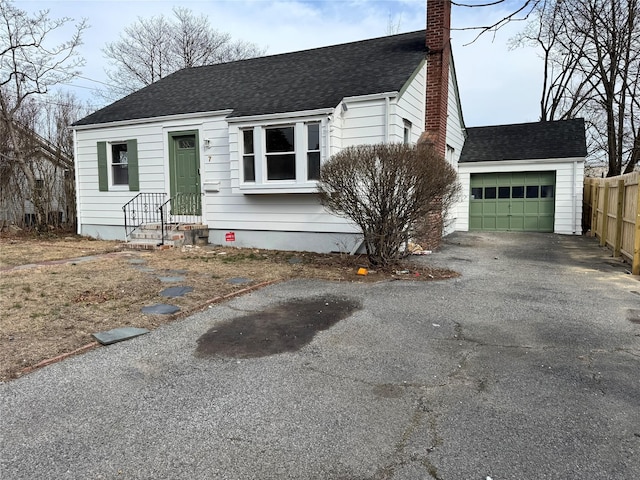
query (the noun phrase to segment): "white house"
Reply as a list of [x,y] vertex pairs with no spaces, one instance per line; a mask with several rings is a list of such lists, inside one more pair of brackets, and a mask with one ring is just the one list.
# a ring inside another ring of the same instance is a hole
[[[319,251],[354,251],[362,241],[356,226],[323,210],[315,192],[320,164],[345,147],[361,144],[428,141],[457,168],[467,133],[464,125],[449,42],[450,1],[428,0],[427,31],[419,31],[304,51],[181,70],[98,111],[74,124],[78,217],[78,233],[108,239],[122,239],[125,234],[125,216],[127,225],[158,221],[152,214],[164,202],[169,201],[162,220],[169,214],[174,222],[202,222],[209,243],[251,247]],[[470,174],[460,166],[465,192],[449,223],[462,230],[468,229]]]

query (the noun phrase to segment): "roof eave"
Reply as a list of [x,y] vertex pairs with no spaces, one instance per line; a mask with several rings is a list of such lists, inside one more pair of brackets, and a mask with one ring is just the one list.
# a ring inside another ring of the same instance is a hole
[[335,111],[335,107],[316,109],[300,111],[286,112],[263,114],[240,116],[235,116],[226,119],[229,124],[239,123],[265,121],[272,120],[279,120],[291,118],[312,117],[312,116],[327,115],[331,114]]
[[499,165],[507,163],[512,164],[524,164],[541,163],[576,162],[580,163],[585,161],[585,156],[569,156],[567,157],[532,158],[520,159],[504,159],[482,160],[461,160],[457,163],[461,165],[472,165],[477,164],[490,165]]
[[113,127],[137,125],[144,124],[189,119],[215,116],[226,117],[232,113],[233,109],[224,109],[215,111],[197,112],[182,114],[178,114],[154,117],[150,117],[137,119],[121,120],[109,122],[95,123],[83,125],[72,125],[71,128],[76,131],[88,130],[102,128],[109,128]]

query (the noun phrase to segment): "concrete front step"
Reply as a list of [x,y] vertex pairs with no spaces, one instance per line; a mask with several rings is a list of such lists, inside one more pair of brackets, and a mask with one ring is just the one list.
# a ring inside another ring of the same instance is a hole
[[153,250],[166,249],[174,247],[174,242],[170,241],[165,241],[164,244],[160,244],[160,240],[148,239],[134,239],[136,240],[131,240],[124,244],[124,249],[137,250]]
[[136,249],[152,249],[178,247],[186,244],[193,245],[202,245],[208,243],[208,225],[196,224],[178,225],[174,224],[170,225],[172,229],[166,233],[164,244],[160,245],[162,242],[162,229],[160,224],[150,224],[139,228],[131,234],[129,242],[125,243],[125,248]]
[[[179,231],[202,230],[208,230],[208,225],[204,224],[179,224],[173,223],[165,225],[165,229],[166,228],[172,231]],[[158,223],[154,223],[152,224],[146,224],[139,229],[155,231],[154,230],[162,230],[162,225]]]
[[[144,230],[133,232],[130,237],[132,241],[135,240],[157,240],[159,243],[162,239],[162,235],[160,231],[151,231]],[[167,233],[166,239],[174,241],[182,240],[185,238],[185,234],[174,231],[172,231]]]

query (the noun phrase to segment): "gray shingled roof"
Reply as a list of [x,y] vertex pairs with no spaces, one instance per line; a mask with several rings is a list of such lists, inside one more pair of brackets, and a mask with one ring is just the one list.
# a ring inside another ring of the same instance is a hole
[[400,90],[426,55],[425,30],[320,48],[201,67],[183,69],[108,106],[73,124],[86,125],[179,114],[233,109],[232,117],[300,111],[336,107],[343,97],[380,93]]
[[461,153],[460,163],[488,161],[582,157],[586,156],[585,126],[583,119],[566,120],[467,128],[467,137]]

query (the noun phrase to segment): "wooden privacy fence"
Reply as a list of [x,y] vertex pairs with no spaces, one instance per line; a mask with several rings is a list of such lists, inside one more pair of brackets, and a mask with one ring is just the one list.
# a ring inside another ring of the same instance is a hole
[[626,175],[607,178],[584,178],[584,189],[583,228],[591,230],[591,234],[599,238],[601,246],[609,246],[613,251],[614,256],[622,256],[632,263],[632,273],[640,276],[640,172],[634,172]]

